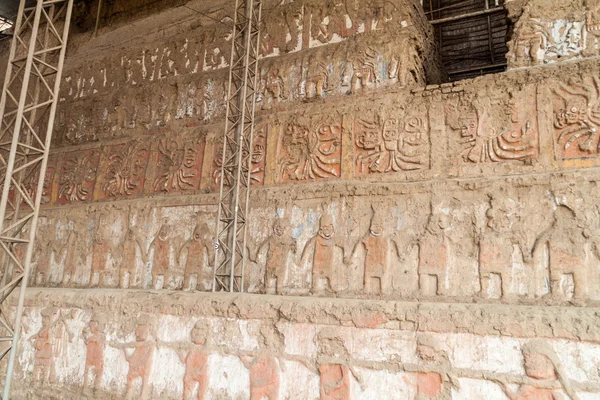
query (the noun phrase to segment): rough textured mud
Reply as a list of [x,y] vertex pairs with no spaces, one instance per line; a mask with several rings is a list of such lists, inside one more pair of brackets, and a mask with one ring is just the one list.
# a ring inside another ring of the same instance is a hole
[[96,38],[90,32],[89,10],[78,10],[69,51],[44,192],[31,290],[28,296],[16,391],[21,398],[316,399],[600,399],[600,211],[597,200],[600,195],[600,1],[507,0],[513,31],[508,39],[508,72],[445,84],[432,30],[418,1],[302,1],[266,2],[262,35],[258,116],[253,148],[246,295],[211,293],[215,226],[229,57],[230,5],[195,1],[143,6],[142,2],[112,2],[103,15],[103,26]]

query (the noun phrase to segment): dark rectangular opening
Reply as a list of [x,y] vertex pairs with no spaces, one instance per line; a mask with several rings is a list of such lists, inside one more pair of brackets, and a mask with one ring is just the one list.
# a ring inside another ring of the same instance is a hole
[[508,50],[506,42],[509,29],[507,15],[504,6],[504,0],[423,0],[424,9],[428,19],[435,29],[435,33],[439,48],[441,59],[450,81],[454,81],[506,70],[506,54]]

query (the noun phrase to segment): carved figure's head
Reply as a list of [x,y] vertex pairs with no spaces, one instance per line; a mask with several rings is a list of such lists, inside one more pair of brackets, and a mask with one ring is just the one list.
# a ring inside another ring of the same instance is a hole
[[209,327],[206,322],[202,321],[198,321],[194,326],[191,331],[191,339],[194,344],[202,346],[206,344],[209,333]]
[[289,227],[286,221],[282,219],[277,219],[273,224],[273,234],[280,237],[285,235]]
[[143,318],[138,321],[135,331],[136,341],[139,342],[147,341],[150,335],[150,322],[147,318]]
[[359,133],[357,139],[357,145],[361,148],[368,150],[373,150],[378,148],[381,143],[381,139],[379,130],[371,127],[367,127],[367,128]]
[[203,239],[208,235],[209,231],[208,225],[204,222],[197,224],[195,228],[194,229],[193,235],[193,239],[198,241]]
[[332,238],[335,232],[334,224],[333,219],[331,216],[327,215],[323,215],[320,219],[319,234],[322,238],[327,239],[328,239]]
[[460,117],[459,120],[459,126],[461,134],[461,137],[473,137],[477,136],[478,123],[476,114],[468,114]]
[[375,215],[371,221],[370,228],[370,232],[371,236],[377,237],[382,236],[385,232],[385,224],[383,218],[377,215]]
[[399,135],[398,120],[394,118],[391,118],[384,121],[383,126],[383,139],[386,141],[393,141],[399,139]]

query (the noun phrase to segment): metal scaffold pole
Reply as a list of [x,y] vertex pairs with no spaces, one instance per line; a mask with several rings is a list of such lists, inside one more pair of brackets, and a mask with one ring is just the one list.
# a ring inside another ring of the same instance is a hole
[[246,240],[249,194],[251,182],[250,168],[254,127],[255,96],[257,89],[260,29],[262,6],[262,0],[236,0],[230,64],[225,131],[223,136],[219,199],[216,232],[213,291],[244,292],[244,266],[246,258]]
[[[4,360],[8,354],[8,363],[2,391],[4,400],[9,399],[11,382],[18,346],[25,295],[31,268],[38,219],[52,135],[73,4],[73,0],[37,0],[34,6],[26,7],[26,0],[21,0],[13,37],[0,105],[0,176],[2,180],[0,204],[0,341],[5,346],[0,349],[0,360]],[[19,292],[16,311],[8,301],[12,292]]]

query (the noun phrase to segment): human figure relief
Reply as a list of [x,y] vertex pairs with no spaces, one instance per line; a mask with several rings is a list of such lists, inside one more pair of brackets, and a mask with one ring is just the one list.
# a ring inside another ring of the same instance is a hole
[[[121,344],[117,343],[113,343],[113,347],[124,349],[125,356],[129,366],[127,378],[127,390],[125,396],[126,399],[131,400],[135,399],[144,400],[150,399],[152,389],[150,381],[150,376],[156,344],[151,332],[152,332],[151,322],[148,317],[140,317],[137,322],[135,330],[135,341],[131,343]],[[141,392],[138,393],[136,386],[137,380],[141,380]]]
[[273,353],[281,344],[276,342],[279,337],[277,332],[272,328],[262,327],[261,332],[262,340],[259,341],[260,348],[258,354],[254,355],[245,355],[240,357],[243,364],[249,370],[250,380],[250,400],[279,400],[280,380],[280,368],[285,368],[283,363],[281,363]]
[[213,237],[214,233],[204,221],[196,225],[193,232],[192,238],[185,243],[180,252],[179,260],[184,250],[187,250],[187,260],[184,272],[183,290],[199,290],[204,279],[208,279],[213,278],[207,276],[205,269],[210,268],[214,260],[214,254]]
[[[502,298],[507,296],[510,292],[512,269],[514,262],[519,260],[514,260],[515,249],[519,249],[525,260],[529,258],[526,250],[524,250],[525,244],[521,234],[517,232],[518,204],[512,199],[501,200],[491,199],[491,208],[486,211],[487,225],[479,241],[479,272],[481,287],[481,294],[486,297]],[[499,293],[491,293],[493,277],[497,277],[500,281]]]
[[120,253],[122,256],[119,274],[119,287],[123,288],[127,288],[135,286],[135,277],[138,252],[138,248],[144,265],[146,265],[148,261],[148,253],[140,243],[133,228],[129,227],[122,243]]
[[459,389],[459,381],[452,371],[452,366],[449,358],[446,352],[440,349],[436,343],[428,338],[424,337],[418,337],[416,352],[419,363],[418,365],[406,365],[407,371],[414,371],[416,375],[417,389],[417,400],[440,399],[450,399],[452,395],[452,389]]
[[172,228],[169,227],[166,221],[163,222],[157,235],[150,246],[150,248],[154,247],[154,259],[152,267],[152,284],[154,289],[161,289],[168,286],[169,280],[169,270],[171,263],[171,234]]
[[51,308],[42,309],[42,326],[39,332],[33,336],[35,352],[34,361],[34,380],[43,385],[47,384],[55,380],[54,353],[51,331],[53,324],[52,320],[54,316]]
[[320,378],[320,400],[349,400],[352,398],[351,381],[353,375],[362,387],[364,384],[362,378],[348,362],[350,357],[349,352],[343,341],[335,331],[326,328],[319,331],[317,338],[317,343],[318,353],[316,362],[317,368]]
[[[525,344],[522,349],[525,373],[527,378],[526,383],[521,384],[517,390],[513,390],[504,382],[502,388],[509,400],[578,400],[579,397],[572,387],[571,383],[564,370],[562,364],[554,351],[549,344],[541,341],[535,341]],[[555,389],[557,385],[560,389]]]
[[39,226],[36,236],[36,246],[34,247],[32,260],[35,262],[35,272],[33,276],[33,283],[39,286],[49,285],[48,275],[53,251],[53,247],[55,244],[55,234],[53,230],[54,227],[50,224],[47,225]]
[[104,319],[97,315],[94,315],[90,321],[87,328],[84,329],[84,339],[86,346],[86,359],[84,373],[84,388],[98,389],[102,380],[104,368],[104,352],[106,341],[104,330],[105,326]]
[[105,220],[107,216],[104,214],[100,214],[97,219],[95,229],[92,235],[93,236],[92,249],[92,258],[91,273],[89,287],[104,286],[104,276],[108,260],[107,259],[110,254],[112,249],[108,239],[109,237],[106,232],[106,228],[103,224],[103,220]]
[[42,318],[42,326],[39,332],[33,336],[35,353],[34,364],[34,379],[42,385],[56,382],[56,360],[65,355],[67,342],[65,340],[66,335],[68,341],[72,341],[73,336],[69,330],[60,309],[51,306],[42,310],[41,314]]
[[209,380],[209,364],[208,364],[210,353],[208,349],[208,341],[210,334],[210,330],[205,321],[198,321],[194,326],[191,332],[191,345],[186,348],[178,350],[178,354],[181,361],[185,366],[185,371],[183,385],[184,389],[183,400],[192,400],[195,389],[198,387],[197,400],[203,400],[207,392]]
[[271,102],[278,103],[286,99],[284,82],[280,74],[279,68],[272,67],[267,70],[266,75],[261,81],[261,86],[259,92],[259,96],[257,96],[257,102],[263,102],[263,108],[267,107]]
[[587,268],[586,241],[585,232],[578,224],[575,213],[568,207],[561,205],[555,209],[552,227],[541,235],[536,242],[535,249],[545,247],[548,251],[549,257],[547,266],[550,277],[551,293],[554,298],[561,299],[580,298],[584,297],[586,290]]
[[[512,60],[515,66],[526,66],[539,64],[543,64],[545,54],[549,41],[548,39],[549,35],[547,28],[535,19],[524,16],[519,21],[515,30],[513,41],[508,44],[511,49],[509,53],[509,59]],[[525,12],[528,14],[528,10]]]
[[320,218],[319,229],[317,235],[310,239],[304,247],[301,258],[301,265],[305,265],[306,260],[312,257],[312,291],[320,294],[339,290],[341,283],[339,277],[343,275],[340,270],[343,265],[343,246],[339,244],[335,234],[335,229],[333,219],[330,215],[325,215]]
[[329,88],[330,78],[330,73],[327,65],[323,62],[318,60],[313,56],[309,56],[308,62],[303,62],[301,75],[303,78],[300,83],[299,92],[300,96],[304,96],[306,100],[319,99],[324,98]]
[[361,238],[354,248],[352,255],[356,254],[358,247],[362,247],[365,253],[364,258],[364,292],[371,294],[390,294],[392,279],[392,268],[395,263],[400,257],[400,251],[397,243],[394,239],[393,235],[388,234],[383,217],[380,215],[375,214],[372,219],[368,233]]
[[419,285],[420,291],[422,295],[428,296],[445,295],[445,284],[447,277],[449,260],[450,244],[447,234],[451,226],[451,216],[439,211],[432,210],[428,224],[425,232],[419,240],[419,261],[418,265]]
[[256,253],[251,261],[257,262],[259,256],[266,248],[265,275],[265,290],[267,294],[281,293],[285,286],[289,264],[297,252],[297,245],[296,241],[289,233],[289,224],[285,221],[281,219],[277,219],[273,224],[271,235],[261,244],[258,247]]
[[77,235],[75,232],[75,228],[69,231],[66,247],[66,256],[63,269],[62,281],[62,285],[65,287],[73,285],[78,261]]

